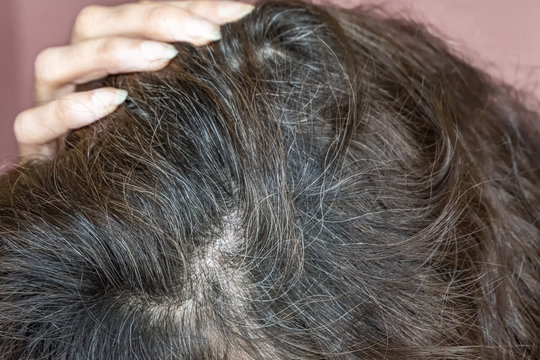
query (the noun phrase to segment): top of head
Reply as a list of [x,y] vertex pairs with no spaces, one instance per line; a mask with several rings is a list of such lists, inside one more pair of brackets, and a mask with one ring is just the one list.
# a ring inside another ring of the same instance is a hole
[[[516,309],[537,306],[534,257],[539,252],[537,216],[540,202],[533,151],[522,138],[516,118],[533,116],[480,72],[452,56],[440,42],[415,25],[362,12],[327,11],[312,5],[263,4],[246,18],[222,28],[222,40],[200,49],[177,43],[180,54],[163,72],[110,76],[107,83],[129,91],[127,104],[98,124],[75,132],[68,137],[68,148],[52,162],[30,164],[5,176],[0,191],[0,351],[9,359],[195,359],[394,358],[436,356],[468,359],[505,350],[520,356],[534,356],[535,316]],[[512,325],[500,314],[513,314]]]

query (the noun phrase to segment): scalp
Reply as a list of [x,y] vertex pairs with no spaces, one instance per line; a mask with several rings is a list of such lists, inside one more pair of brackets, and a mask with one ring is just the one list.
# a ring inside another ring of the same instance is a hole
[[178,42],[179,57],[161,72],[110,76],[105,83],[129,91],[127,104],[99,123],[70,134],[67,148],[54,161],[28,164],[3,177],[0,199],[0,307],[0,350],[9,358],[200,359],[451,358],[535,358],[538,353],[538,223],[538,163],[515,118],[535,118],[506,89],[447,51],[444,45],[417,25],[357,9],[354,14],[297,4],[268,3],[260,6],[244,20],[222,27],[223,40],[199,49]]

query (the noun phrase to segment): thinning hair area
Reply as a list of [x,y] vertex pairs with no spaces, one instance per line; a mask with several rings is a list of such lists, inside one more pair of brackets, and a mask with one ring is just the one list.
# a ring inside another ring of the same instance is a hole
[[210,359],[540,359],[540,309],[540,185],[539,154],[529,124],[540,124],[540,116],[526,107],[514,91],[457,57],[420,25],[367,9],[340,10],[299,3],[261,3],[248,17],[222,27],[222,40],[197,48],[177,42],[178,55],[164,71],[111,76],[103,83],[129,91],[128,101],[106,119],[71,133],[55,159],[26,162],[0,179],[0,349],[2,359]]

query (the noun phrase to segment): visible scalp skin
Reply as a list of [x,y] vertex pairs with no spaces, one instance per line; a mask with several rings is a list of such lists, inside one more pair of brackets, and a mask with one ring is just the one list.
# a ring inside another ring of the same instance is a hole
[[52,161],[28,163],[0,179],[0,351],[6,359],[535,359],[540,357],[539,211],[540,203],[538,151],[531,146],[520,125],[539,119],[522,105],[512,91],[448,52],[443,44],[420,26],[360,9],[350,13],[302,4],[265,3],[241,21],[222,26],[222,40],[202,48],[176,43],[180,55],[164,71],[108,77],[107,85],[129,90],[127,103],[103,121],[70,134],[67,148]]

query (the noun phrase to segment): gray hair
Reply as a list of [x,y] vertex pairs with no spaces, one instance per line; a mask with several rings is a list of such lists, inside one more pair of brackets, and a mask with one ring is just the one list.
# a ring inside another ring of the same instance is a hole
[[99,123],[69,134],[67,148],[52,161],[30,162],[0,179],[0,351],[5,359],[224,359],[540,359],[539,211],[540,203],[538,156],[521,124],[540,118],[524,107],[507,88],[457,58],[420,26],[358,9],[349,13],[300,4],[266,3],[239,22],[222,26],[223,40],[201,48],[176,43],[180,55],[162,72],[109,76],[106,84],[129,90],[127,104]]

